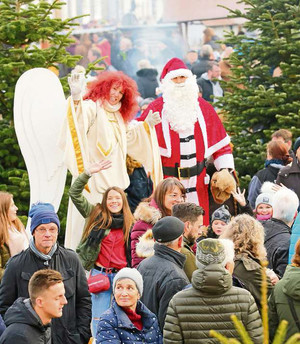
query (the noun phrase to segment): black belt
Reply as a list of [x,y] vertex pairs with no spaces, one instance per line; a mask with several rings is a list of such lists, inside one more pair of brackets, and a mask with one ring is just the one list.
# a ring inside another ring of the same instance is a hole
[[94,267],[96,270],[107,273],[108,274],[112,273],[116,273],[120,270],[119,269],[113,268],[108,268],[97,266],[95,263]]
[[189,167],[169,167],[163,166],[163,173],[164,175],[177,177],[179,179],[188,179],[194,176],[196,176],[200,174],[203,170],[205,166],[205,161],[203,160],[202,162],[198,162],[195,166]]

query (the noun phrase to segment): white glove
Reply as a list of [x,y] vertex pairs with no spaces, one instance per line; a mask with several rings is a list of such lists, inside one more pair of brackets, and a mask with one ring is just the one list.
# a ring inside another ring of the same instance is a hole
[[71,93],[73,100],[80,100],[81,96],[81,94],[85,89],[86,85],[86,81],[85,76],[83,73],[73,73],[73,70],[70,77],[68,77],[68,81]]
[[156,125],[161,122],[161,118],[159,114],[159,112],[154,112],[154,114],[152,110],[151,109],[148,115],[145,119],[145,120],[149,125],[150,127],[154,127]]

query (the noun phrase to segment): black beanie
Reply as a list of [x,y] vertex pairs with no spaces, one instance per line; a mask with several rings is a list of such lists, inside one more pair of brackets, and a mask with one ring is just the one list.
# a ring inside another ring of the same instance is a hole
[[171,216],[166,216],[161,219],[153,226],[152,230],[154,239],[159,243],[170,242],[176,239],[182,235],[184,231],[184,224],[182,221],[175,217]]

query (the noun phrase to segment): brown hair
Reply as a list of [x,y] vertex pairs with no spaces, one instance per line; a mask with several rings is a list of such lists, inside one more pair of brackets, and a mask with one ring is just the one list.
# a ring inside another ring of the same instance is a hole
[[11,226],[15,227],[20,233],[24,227],[22,223],[19,218],[17,218],[13,221],[9,220],[8,214],[11,203],[13,199],[13,195],[9,193],[5,192],[0,192],[0,247],[8,243],[9,235],[8,230]]
[[250,253],[256,258],[260,260],[266,260],[266,251],[264,245],[264,229],[261,223],[246,213],[235,217],[229,224],[220,238],[225,239],[231,239],[234,244],[235,254],[246,253]]
[[284,165],[286,165],[292,161],[292,158],[289,156],[288,149],[285,143],[284,143],[280,141],[270,141],[267,145],[267,151],[272,158],[274,159],[278,159],[283,161]]
[[34,307],[37,297],[52,286],[58,283],[62,283],[63,281],[62,275],[57,271],[49,269],[42,269],[44,270],[39,270],[34,273],[31,278],[30,278],[28,287],[29,295],[31,301]]
[[200,215],[204,215],[205,213],[203,208],[193,203],[186,202],[184,203],[175,204],[172,209],[172,216],[176,217],[182,221],[183,222],[190,221],[191,223],[195,223]]
[[280,129],[276,131],[271,135],[272,138],[277,137],[275,138],[280,138],[282,137],[284,141],[285,142],[292,141],[292,134],[289,130],[285,129]]
[[104,229],[110,226],[112,222],[112,217],[111,213],[107,207],[107,200],[109,192],[113,190],[117,192],[121,195],[123,204],[122,211],[124,218],[123,228],[124,238],[127,243],[128,241],[129,235],[131,227],[134,222],[134,218],[132,214],[127,200],[126,195],[122,189],[118,187],[114,186],[110,187],[105,191],[101,204],[99,203],[95,206],[88,219],[88,221],[83,233],[82,239],[86,239],[89,235],[92,230],[96,227],[100,229]]
[[300,239],[298,239],[297,243],[296,241],[295,249],[295,253],[292,259],[292,264],[295,266],[300,267]]
[[172,190],[177,186],[180,190],[184,199],[186,196],[186,191],[184,186],[183,185],[177,178],[173,177],[170,177],[163,180],[158,184],[153,193],[148,200],[154,199],[163,217],[170,215],[169,212],[165,206],[164,203],[166,193]]

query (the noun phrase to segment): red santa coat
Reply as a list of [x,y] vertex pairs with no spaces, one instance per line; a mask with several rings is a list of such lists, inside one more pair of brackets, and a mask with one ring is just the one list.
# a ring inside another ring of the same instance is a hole
[[[199,98],[199,105],[202,113],[195,124],[194,129],[194,135],[196,147],[196,156],[197,162],[201,162],[206,158],[212,155],[214,159],[217,169],[224,168],[233,168],[233,160],[231,152],[230,140],[220,120],[213,107],[203,99]],[[180,166],[181,157],[180,156],[180,141],[179,134],[170,128],[169,124],[164,121],[155,126],[161,154],[162,164],[165,167],[171,167]],[[198,195],[199,203],[205,210],[204,222],[205,226],[209,224],[208,184],[205,184],[206,169],[205,167],[197,178],[196,190]],[[162,117],[163,103],[163,98],[161,97],[153,101],[143,113],[139,120],[144,120],[147,116],[150,110],[154,112],[158,111]],[[164,179],[170,176],[164,175]]]

